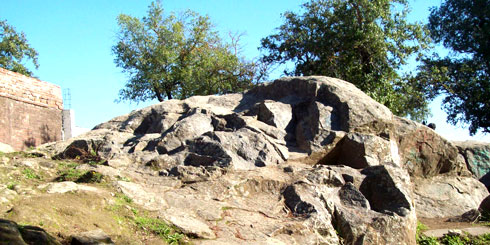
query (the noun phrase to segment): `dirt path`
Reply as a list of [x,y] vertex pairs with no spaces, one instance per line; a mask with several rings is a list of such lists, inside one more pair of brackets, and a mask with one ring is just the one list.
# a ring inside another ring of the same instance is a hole
[[429,228],[425,231],[423,233],[428,236],[437,237],[441,237],[448,233],[450,229],[451,230],[460,230],[464,232],[467,232],[472,235],[476,236],[488,233],[490,233],[490,227],[482,224],[477,223],[459,222],[446,222],[447,218],[435,218],[431,219],[425,218],[421,218],[418,220]]

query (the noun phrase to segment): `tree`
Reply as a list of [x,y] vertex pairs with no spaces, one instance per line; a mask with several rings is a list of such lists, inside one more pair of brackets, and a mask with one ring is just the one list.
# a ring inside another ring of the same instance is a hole
[[117,43],[112,50],[116,57],[114,62],[129,74],[129,80],[120,92],[120,99],[142,101],[155,98],[159,100],[177,98],[181,99],[196,95],[219,94],[242,91],[251,87],[254,81],[262,78],[265,74],[256,63],[250,62],[239,56],[239,36],[232,36],[232,43],[225,43],[214,29],[207,16],[201,16],[194,12],[188,11],[178,16],[172,13],[165,17],[160,2],[154,2],[149,6],[148,16],[141,19],[122,14],[117,18],[120,29]]
[[475,134],[479,129],[486,133],[490,133],[490,0],[447,0],[438,8],[433,8],[430,13],[428,26],[434,40],[452,51],[450,55],[442,58],[436,55],[424,59],[423,65],[419,67],[418,79],[430,86],[433,93],[445,95],[443,106],[448,115],[448,121],[453,124],[462,123],[469,123],[470,134]]
[[32,72],[23,64],[24,59],[31,60],[36,69],[39,67],[37,60],[38,53],[33,48],[32,49],[28,43],[24,33],[17,33],[13,27],[8,24],[5,20],[0,20],[0,67],[29,76],[32,76]]
[[422,120],[428,113],[428,99],[422,88],[412,79],[407,75],[402,75],[400,71],[411,55],[419,55],[430,43],[427,30],[419,23],[412,24],[407,22],[408,4],[405,0],[313,0],[301,6],[305,11],[301,14],[287,12],[283,15],[286,21],[278,29],[278,33],[262,39],[261,47],[266,53],[261,59],[268,64],[282,64],[292,61],[295,65],[294,70],[286,70],[285,75],[324,75],[338,78],[351,82],[379,102],[385,105],[398,115],[404,116],[409,115],[415,119]]

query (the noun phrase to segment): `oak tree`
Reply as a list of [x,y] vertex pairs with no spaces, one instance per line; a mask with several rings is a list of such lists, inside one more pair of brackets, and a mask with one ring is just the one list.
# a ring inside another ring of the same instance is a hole
[[413,118],[421,120],[428,114],[428,99],[422,87],[418,86],[417,82],[401,72],[402,68],[411,56],[418,55],[429,46],[430,42],[427,31],[421,23],[409,23],[406,18],[409,11],[408,1],[403,0],[312,0],[302,5],[303,13],[284,12],[285,22],[277,29],[277,33],[262,39],[261,49],[267,53],[261,59],[270,64],[284,64],[288,62],[294,63],[294,69],[284,71],[288,75],[324,75],[338,78],[351,82],[376,100],[391,109],[395,114],[403,116],[409,115]]
[[434,55],[425,59],[418,75],[418,80],[427,84],[434,94],[444,94],[443,106],[448,115],[448,121],[453,124],[461,123],[469,124],[470,134],[474,134],[479,130],[490,133],[490,0],[446,0],[440,7],[432,9],[429,18],[429,27],[431,35],[436,42],[441,43],[451,51],[447,56],[441,57]]
[[31,47],[30,46],[26,38],[24,33],[21,32],[19,33],[10,25],[4,20],[0,20],[0,67],[29,76],[33,75],[32,71],[31,71],[26,67],[25,60],[30,60],[36,69],[39,67],[37,58],[38,54],[36,50]]
[[115,56],[115,63],[130,75],[125,87],[120,91],[120,100],[126,100],[143,101],[156,98],[160,101],[167,99],[177,98],[181,99],[196,95],[219,94],[242,91],[251,87],[255,81],[260,79],[264,74],[256,63],[246,60],[240,56],[238,40],[237,36],[233,36],[232,41],[228,43],[222,40],[207,16],[202,16],[189,10],[179,15],[172,13],[166,15],[159,1],[152,3],[149,8],[148,15],[140,19],[123,14],[118,17],[119,30],[117,43],[112,49]]

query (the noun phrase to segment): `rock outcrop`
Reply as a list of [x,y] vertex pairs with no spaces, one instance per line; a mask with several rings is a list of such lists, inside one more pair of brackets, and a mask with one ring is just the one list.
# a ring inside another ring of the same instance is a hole
[[57,158],[75,158],[87,161],[106,161],[106,166],[99,168],[106,176],[115,171],[124,172],[132,176],[132,182],[118,181],[119,188],[136,202],[160,213],[161,217],[191,237],[197,238],[194,244],[338,244],[341,240],[348,244],[415,244],[416,216],[432,216],[431,209],[438,209],[437,216],[455,216],[475,208],[489,193],[479,181],[469,181],[470,173],[456,146],[422,124],[394,116],[387,108],[373,100],[351,84],[341,80],[323,77],[291,77],[260,85],[246,93],[217,96],[197,96],[184,100],[169,100],[113,119],[97,126],[90,132],[68,142],[45,146]]
[[460,154],[463,156],[467,165],[468,169],[475,178],[480,180],[490,190],[490,143],[479,142],[475,141],[465,141],[463,142],[455,142]]

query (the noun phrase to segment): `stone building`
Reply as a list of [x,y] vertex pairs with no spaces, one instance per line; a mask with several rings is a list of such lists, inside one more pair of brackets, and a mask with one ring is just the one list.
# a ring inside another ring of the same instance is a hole
[[4,69],[0,68],[0,142],[11,145],[16,150],[23,150],[29,147],[62,139],[62,115],[63,105],[61,89],[59,86],[33,78],[29,77]]

